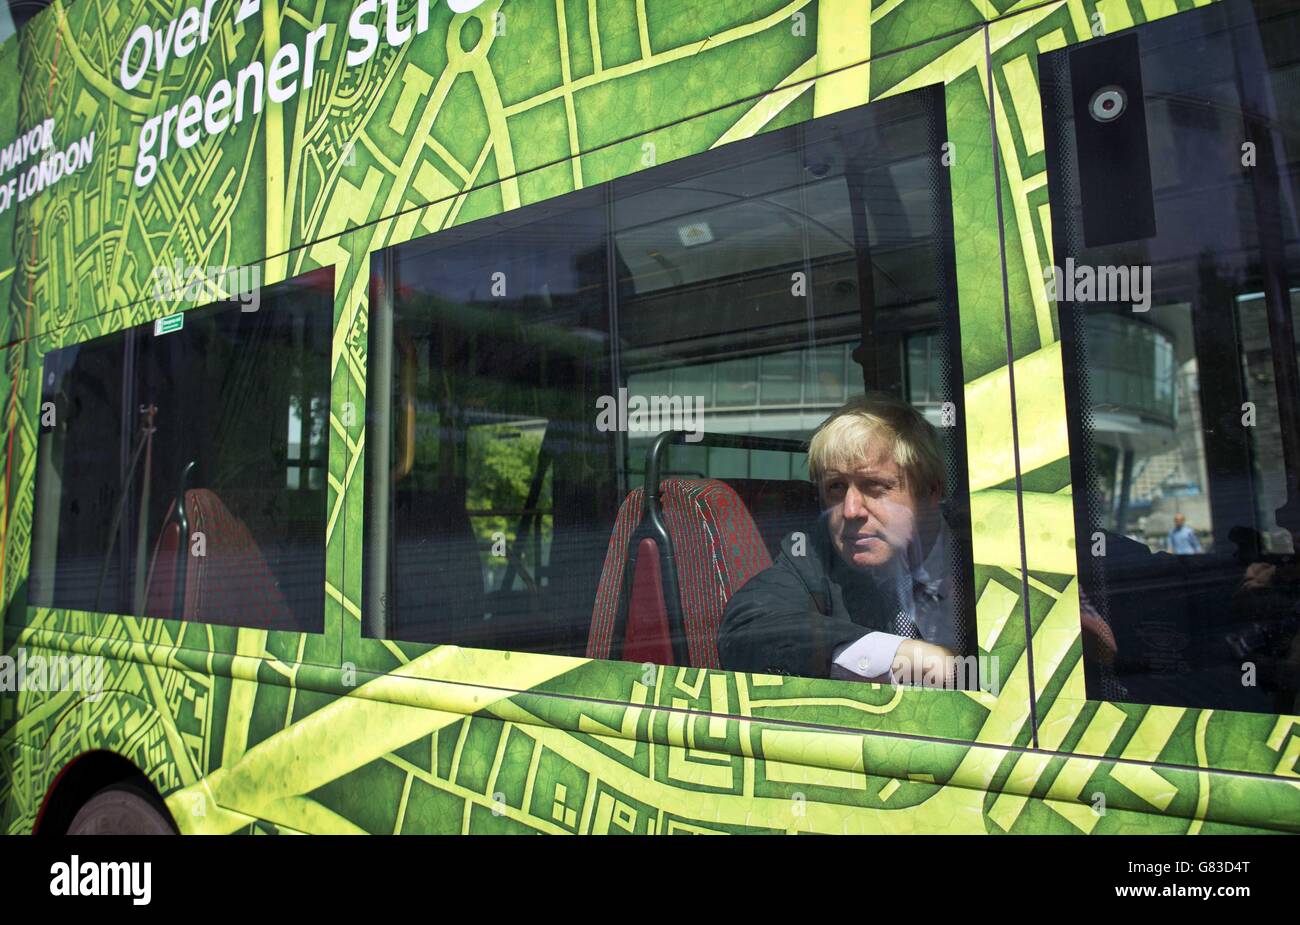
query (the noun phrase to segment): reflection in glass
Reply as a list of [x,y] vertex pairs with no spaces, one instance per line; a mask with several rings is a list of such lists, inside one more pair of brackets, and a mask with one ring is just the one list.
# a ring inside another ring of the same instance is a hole
[[[719,535],[695,501],[725,479],[767,544],[750,563],[768,562],[785,534],[820,514],[801,443],[832,410],[868,386],[902,396],[908,382],[924,383],[923,409],[937,423],[942,402],[960,403],[960,375],[946,174],[936,159],[942,137],[943,91],[934,87],[729,145],[597,187],[391,248],[375,257],[371,306],[368,423],[364,633],[370,637],[715,667],[718,610],[729,592],[692,542]],[[644,551],[649,513],[641,490],[650,443],[666,431],[687,431],[700,439],[666,447],[659,471],[687,507],[666,500],[672,524]],[[951,500],[965,503],[964,430],[943,428]],[[970,544],[963,524],[954,554],[963,578]],[[660,552],[665,557],[658,578],[633,578]],[[728,437],[787,440],[757,448]],[[907,344],[923,337],[925,354],[908,359]],[[675,542],[682,565],[678,574],[666,549]],[[645,623],[638,606],[660,607]]]
[[333,281],[328,269],[264,289],[255,312],[240,303],[222,303],[186,312],[180,329],[163,332],[148,324],[47,353],[43,362],[42,407],[48,409],[39,433],[29,600],[35,605],[286,630],[321,631],[325,575],[325,487]]
[[[1082,299],[1060,302],[1084,621],[1104,621],[1113,637],[1110,648],[1085,645],[1089,695],[1097,698],[1293,714],[1300,682],[1300,589],[1293,538],[1300,525],[1300,421],[1294,314],[1300,244],[1296,220],[1300,127],[1289,108],[1300,69],[1295,43],[1282,40],[1300,27],[1300,15],[1280,4],[1233,1],[1139,28],[1137,32],[1156,235],[1086,247],[1089,200],[1081,191],[1087,115],[1073,111],[1072,82],[1110,79],[1080,66],[1082,51],[1067,49],[1042,56],[1044,104],[1057,261],[1150,274],[1149,305]],[[1243,169],[1241,153],[1245,138],[1264,153],[1252,169]],[[1123,118],[1142,119],[1140,107],[1131,109]]]

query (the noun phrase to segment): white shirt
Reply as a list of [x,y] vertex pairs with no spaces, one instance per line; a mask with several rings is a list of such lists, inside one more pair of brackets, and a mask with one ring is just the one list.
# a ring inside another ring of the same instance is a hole
[[[947,603],[951,591],[948,552],[949,534],[947,526],[941,519],[938,537],[923,561],[913,564],[919,557],[919,542],[906,549],[906,565],[897,559],[896,577],[898,597],[902,611],[916,626],[922,640],[956,651],[956,630]],[[835,650],[832,659],[832,677],[866,678],[889,675],[891,682],[896,682],[891,667],[899,647],[908,637],[887,632],[873,631]]]

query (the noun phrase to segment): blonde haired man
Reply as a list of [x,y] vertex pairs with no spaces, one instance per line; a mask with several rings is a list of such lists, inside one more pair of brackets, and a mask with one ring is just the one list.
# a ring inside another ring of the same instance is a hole
[[723,666],[734,670],[942,686],[952,685],[962,648],[959,618],[952,608],[948,530],[942,514],[943,463],[934,429],[912,406],[883,394],[868,394],[849,401],[824,421],[809,443],[809,473],[819,492],[823,513],[810,533],[788,535],[776,563],[747,582],[730,600],[719,633],[719,648]]

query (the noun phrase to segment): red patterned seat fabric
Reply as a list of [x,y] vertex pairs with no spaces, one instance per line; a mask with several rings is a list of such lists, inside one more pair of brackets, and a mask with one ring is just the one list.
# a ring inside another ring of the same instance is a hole
[[[663,516],[674,547],[688,655],[693,667],[720,668],[717,646],[717,634],[725,606],[731,595],[752,576],[772,563],[764,541],[740,497],[728,484],[715,480],[669,478],[663,481]],[[613,639],[619,607],[624,604],[625,575],[629,554],[629,541],[641,518],[643,499],[642,488],[631,492],[620,508],[600,580],[587,647],[588,658],[608,658],[623,648]]]
[[586,654],[587,658],[610,658],[614,649],[613,638],[618,612],[624,601],[625,573],[628,564],[630,537],[640,521],[644,494],[642,488],[637,488],[628,494],[618,511],[598,586],[589,633]]

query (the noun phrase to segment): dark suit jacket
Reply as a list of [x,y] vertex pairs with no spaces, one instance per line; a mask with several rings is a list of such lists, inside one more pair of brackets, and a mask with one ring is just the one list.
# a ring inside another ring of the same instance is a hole
[[897,594],[842,562],[832,547],[823,518],[807,531],[805,555],[792,555],[794,533],[783,540],[782,551],[773,565],[754,576],[730,598],[719,632],[718,645],[722,666],[728,670],[829,678],[833,650],[872,631],[895,632],[894,621],[898,611]]

